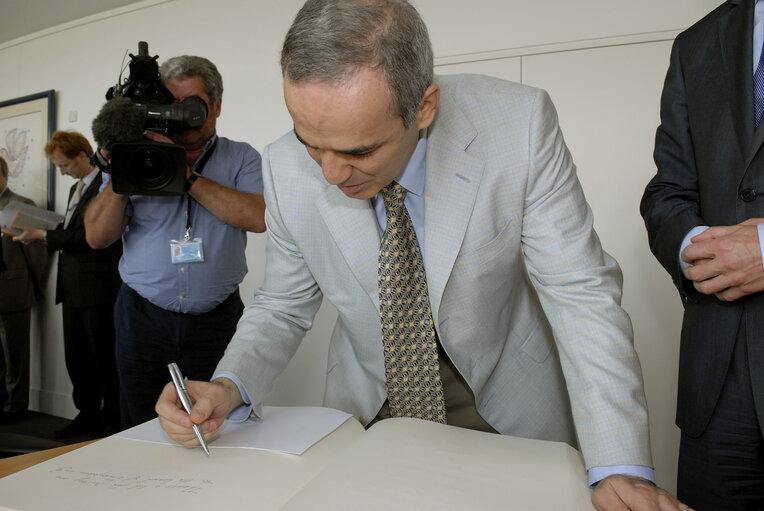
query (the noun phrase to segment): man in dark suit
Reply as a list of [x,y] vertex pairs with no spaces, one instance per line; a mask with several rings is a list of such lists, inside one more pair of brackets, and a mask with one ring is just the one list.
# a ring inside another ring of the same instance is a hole
[[682,433],[679,459],[678,498],[698,509],[764,509],[764,379],[764,274],[761,243],[764,239],[764,156],[764,128],[758,126],[764,106],[764,63],[760,63],[764,33],[764,3],[756,0],[728,0],[675,39],[661,101],[661,124],[657,131],[654,156],[658,171],[647,187],[641,205],[653,253],[671,275],[685,305],[680,352],[677,421]]
[[[3,260],[6,270],[0,274],[0,342],[2,346],[2,353],[0,357],[0,422],[9,422],[17,420],[26,415],[29,402],[30,328],[31,308],[35,301],[41,298],[41,283],[47,260],[45,250],[41,247],[28,247],[15,244],[9,236],[3,235],[1,239]],[[7,162],[0,157],[0,211],[13,201],[35,204],[32,200],[16,194],[8,187],[9,171]]]
[[27,244],[46,242],[49,252],[59,251],[56,296],[56,303],[62,303],[65,356],[66,364],[73,387],[73,401],[80,412],[71,423],[54,435],[61,438],[82,435],[98,436],[120,430],[119,391],[114,349],[115,339],[113,314],[114,304],[121,282],[118,271],[118,264],[121,253],[121,241],[101,250],[92,249],[86,242],[83,218],[88,204],[97,194],[102,181],[101,172],[88,162],[94,153],[87,139],[79,133],[58,131],[51,138],[45,149],[46,154],[62,173],[78,180],[71,188],[65,220],[54,230],[27,229],[14,240]]

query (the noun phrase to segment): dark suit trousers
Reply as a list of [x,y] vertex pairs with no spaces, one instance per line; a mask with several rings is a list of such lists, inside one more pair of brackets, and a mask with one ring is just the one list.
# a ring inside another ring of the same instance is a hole
[[677,497],[697,511],[714,510],[764,510],[764,441],[756,412],[752,390],[744,325],[740,326],[728,374],[720,397],[708,426],[700,437],[694,438],[682,433],[680,448]]
[[115,324],[117,335],[117,364],[120,381],[120,398],[123,427],[131,427],[156,417],[154,406],[163,388],[171,379],[167,365],[175,361],[188,379],[206,381],[211,378],[216,367],[233,335],[244,308],[237,290],[210,312],[198,315],[192,315],[173,312],[157,307],[124,284],[120,289],[115,307]]
[[29,402],[30,360],[30,324],[31,310],[27,308],[19,311],[0,313],[0,340],[2,344],[2,358],[0,362],[0,382],[4,382],[4,385],[0,385],[0,406],[4,412],[18,412],[27,410]]
[[73,386],[73,402],[80,411],[90,415],[99,413],[103,402],[103,417],[106,422],[113,425],[119,425],[119,385],[116,367],[115,354],[114,309],[112,304],[104,304],[91,307],[71,307],[64,302],[62,306],[65,355],[66,366]]

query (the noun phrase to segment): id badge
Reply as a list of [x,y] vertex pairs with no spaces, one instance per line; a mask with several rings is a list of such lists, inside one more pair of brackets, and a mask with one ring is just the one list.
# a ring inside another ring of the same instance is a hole
[[171,260],[173,264],[178,264],[198,262],[204,262],[203,245],[201,237],[187,240],[171,240]]

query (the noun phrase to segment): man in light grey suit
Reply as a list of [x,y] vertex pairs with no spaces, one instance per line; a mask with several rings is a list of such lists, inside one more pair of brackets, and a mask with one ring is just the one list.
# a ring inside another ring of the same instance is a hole
[[535,438],[564,441],[582,448],[595,490],[593,500],[603,509],[647,509],[682,509],[675,499],[644,480],[652,477],[646,411],[640,367],[632,345],[630,320],[620,306],[621,274],[616,262],[602,251],[552,104],[544,91],[485,77],[457,76],[433,80],[433,58],[427,31],[416,10],[403,0],[309,0],[297,16],[283,46],[284,95],[295,129],[265,149],[263,166],[268,234],[266,280],[243,317],[211,383],[189,382],[188,387],[196,402],[190,416],[179,409],[174,389],[167,386],[156,406],[163,427],[180,443],[193,445],[192,420],[213,436],[228,415],[255,413],[311,325],[324,296],[337,308],[339,316],[330,344],[324,405],[353,413],[364,425],[390,415],[387,398],[378,283],[380,240],[387,223],[380,191],[395,181],[407,190],[405,205],[414,226],[423,258],[449,424]]

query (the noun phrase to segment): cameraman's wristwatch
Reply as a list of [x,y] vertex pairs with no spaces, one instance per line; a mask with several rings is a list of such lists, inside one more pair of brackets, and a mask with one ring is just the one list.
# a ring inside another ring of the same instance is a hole
[[186,190],[190,189],[192,186],[200,176],[202,175],[193,170],[188,178],[187,177],[186,184]]

